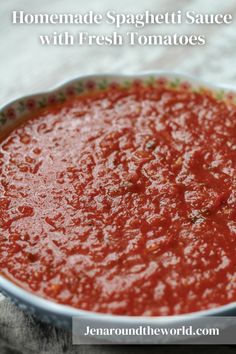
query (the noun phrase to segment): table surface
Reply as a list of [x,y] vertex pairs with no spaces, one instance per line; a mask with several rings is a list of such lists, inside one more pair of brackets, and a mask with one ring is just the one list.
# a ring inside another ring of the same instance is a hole
[[[109,9],[138,13],[148,9],[154,12],[172,12],[179,9],[184,12],[188,10],[205,13],[210,12],[221,12],[236,15],[236,4],[235,0],[216,1],[212,0],[149,0],[121,0],[117,2],[113,0],[90,0],[89,3],[81,0],[37,0],[33,1],[27,0],[2,0],[0,4],[0,25],[1,61],[0,74],[1,78],[0,95],[0,105],[17,97],[47,89],[67,79],[84,74],[110,72],[127,73],[150,70],[156,70],[177,71],[192,75],[202,79],[221,83],[235,85],[236,81],[236,24],[219,26],[213,25],[190,26],[185,24],[177,27],[172,25],[158,26],[148,26],[139,33],[161,33],[205,34],[207,38],[207,45],[199,47],[140,47],[136,46],[132,47],[125,45],[121,47],[76,46],[70,47],[46,47],[41,45],[38,38],[40,34],[50,33],[54,31],[69,31],[75,34],[80,30],[92,33],[103,32],[110,32],[111,28],[106,27],[64,26],[15,25],[11,24],[11,14],[13,10],[23,10],[27,12],[63,13],[70,12],[85,12],[91,9],[103,13]],[[18,354],[37,353],[107,353],[111,352],[118,353],[126,348],[118,346],[92,346],[72,347],[71,342],[71,335],[61,330],[46,325],[19,310],[0,294],[0,353]],[[211,348],[217,353],[231,353],[234,349],[228,346],[224,347]],[[201,349],[198,347],[181,347],[181,352],[185,353]],[[120,33],[124,33],[135,28],[123,27]],[[139,353],[143,348],[133,346],[132,351]],[[162,352],[169,353],[171,347],[163,347]],[[155,347],[147,347],[150,352],[157,352]],[[201,348],[202,354],[209,350]]]

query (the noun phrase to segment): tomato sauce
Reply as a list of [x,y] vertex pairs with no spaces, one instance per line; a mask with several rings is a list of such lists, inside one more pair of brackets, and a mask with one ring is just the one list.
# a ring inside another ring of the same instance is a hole
[[213,308],[236,300],[236,109],[233,105],[216,99],[209,93],[163,87],[134,86],[127,88],[116,87],[72,97],[63,103],[55,103],[48,107],[35,110],[27,121],[12,131],[0,142],[0,273],[28,290],[42,297],[78,308],[92,311],[124,315],[172,315]]

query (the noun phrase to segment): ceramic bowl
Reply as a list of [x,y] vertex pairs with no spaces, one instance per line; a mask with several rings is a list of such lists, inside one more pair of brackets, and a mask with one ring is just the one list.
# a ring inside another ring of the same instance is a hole
[[[62,102],[74,95],[79,95],[87,91],[92,91],[96,89],[101,90],[119,85],[127,87],[131,85],[136,85],[165,86],[190,91],[206,91],[210,93],[219,100],[236,103],[236,92],[233,88],[214,85],[181,74],[161,72],[133,75],[93,75],[81,77],[71,80],[49,91],[17,99],[7,104],[0,109],[0,134],[3,134],[16,125],[32,111],[38,107],[45,107],[58,101]],[[183,320],[188,323],[202,316],[231,316],[236,314],[236,302],[208,310],[191,313],[178,316],[152,317],[140,317],[109,315],[90,312],[67,306],[44,299],[25,290],[14,284],[2,276],[0,276],[0,289],[3,294],[8,297],[23,310],[35,315],[44,321],[60,327],[71,329],[72,318],[76,316],[85,316],[93,319],[94,322],[104,325],[118,324],[131,326],[136,324],[145,325],[149,324],[162,325],[175,323]]]

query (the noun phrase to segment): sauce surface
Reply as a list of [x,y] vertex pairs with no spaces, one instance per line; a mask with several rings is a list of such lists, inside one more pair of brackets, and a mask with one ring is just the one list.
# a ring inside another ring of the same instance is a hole
[[78,308],[107,313],[133,315],[171,315],[212,308],[236,300],[236,108],[207,94],[163,87],[155,88],[135,85],[128,89],[116,87],[100,92],[94,92],[71,98],[63,103],[55,103],[49,107],[36,110],[28,120],[9,134],[0,144],[0,272],[24,288],[40,296]]

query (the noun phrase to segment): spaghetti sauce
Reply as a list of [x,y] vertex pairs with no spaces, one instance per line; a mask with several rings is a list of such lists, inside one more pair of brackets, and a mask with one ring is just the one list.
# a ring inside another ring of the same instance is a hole
[[64,103],[55,103],[48,107],[35,110],[28,120],[12,131],[0,144],[0,271],[2,275],[35,294],[59,303],[86,310],[123,315],[172,315],[213,308],[236,300],[236,107],[231,104],[218,100],[207,92],[199,93],[188,90],[134,85],[129,88],[114,87],[77,96],[73,96]]

